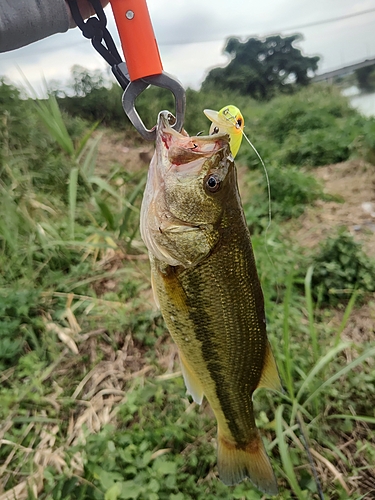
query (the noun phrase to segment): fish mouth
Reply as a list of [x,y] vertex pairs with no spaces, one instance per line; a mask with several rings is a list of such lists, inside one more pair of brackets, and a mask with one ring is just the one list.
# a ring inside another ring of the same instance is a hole
[[176,136],[188,136],[188,135],[183,128],[181,133],[172,128],[176,120],[173,114],[167,110],[162,110],[164,111],[159,112],[157,123],[157,136],[164,132],[170,133]]
[[229,137],[226,133],[221,133],[214,136],[210,135],[189,136],[185,130],[178,132],[171,127],[175,122],[175,118],[173,114],[166,110],[159,112],[156,130],[156,149],[168,151],[168,157],[170,162],[176,164],[187,163],[201,157],[207,157],[227,146],[229,142]]

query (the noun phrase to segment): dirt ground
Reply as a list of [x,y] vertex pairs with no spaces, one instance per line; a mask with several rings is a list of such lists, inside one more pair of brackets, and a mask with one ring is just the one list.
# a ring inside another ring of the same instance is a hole
[[307,208],[303,215],[289,223],[293,238],[300,244],[311,249],[332,233],[334,229],[340,226],[346,226],[356,240],[362,243],[367,254],[375,258],[375,166],[360,160],[353,160],[342,163],[324,166],[314,169],[311,173],[322,182],[326,193],[339,197],[342,201],[318,201],[312,206]]
[[[375,166],[360,160],[352,160],[342,163],[324,166],[314,169],[311,173],[323,183],[325,193],[339,197],[341,201],[318,201],[306,209],[300,217],[291,221],[287,225],[293,238],[301,245],[310,248],[316,247],[320,241],[326,238],[340,226],[345,226],[357,241],[363,243],[363,248],[368,256],[375,259]],[[375,340],[375,293],[373,299],[364,305],[353,310],[342,335],[343,340],[351,340],[358,343],[363,343]],[[341,323],[343,316],[343,310],[332,311],[332,323],[337,326]]]
[[108,172],[112,166],[116,164],[121,166],[128,172],[135,172],[146,167],[150,163],[154,149],[154,144],[145,141],[138,137],[134,138],[133,134],[128,135],[122,131],[116,132],[110,130],[106,130],[103,135],[99,144],[99,149],[97,159],[97,168],[99,172]]

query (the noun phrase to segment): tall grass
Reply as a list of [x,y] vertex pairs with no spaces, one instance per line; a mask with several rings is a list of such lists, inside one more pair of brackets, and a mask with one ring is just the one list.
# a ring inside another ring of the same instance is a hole
[[[293,275],[288,276],[284,297],[283,312],[283,340],[281,352],[278,343],[275,347],[279,368],[287,391],[282,397],[283,402],[276,410],[275,421],[276,439],[270,448],[277,444],[283,466],[283,473],[296,497],[302,500],[310,497],[306,490],[301,489],[301,480],[297,476],[295,471],[296,463],[315,469],[314,459],[327,462],[309,442],[312,440],[322,448],[331,447],[331,434],[329,420],[334,420],[333,407],[329,409],[330,394],[337,392],[341,380],[347,379],[350,385],[350,375],[360,366],[368,372],[375,354],[375,345],[362,347],[350,342],[342,342],[339,337],[345,329],[356,299],[356,293],[352,296],[343,313],[341,322],[332,333],[331,339],[319,338],[322,332],[322,324],[317,322],[314,312],[314,305],[311,292],[311,277],[313,269],[308,267],[305,279],[305,306],[310,342],[305,343],[297,351],[300,357],[291,354],[291,346],[299,334],[291,329],[290,315],[294,309],[293,300]],[[374,417],[367,415],[356,415],[352,404],[351,411],[345,414],[339,414],[338,419],[349,421],[353,420],[365,423],[374,423]],[[349,485],[331,462],[330,469],[336,472],[344,491],[339,498],[353,498]],[[320,493],[319,498],[325,498],[318,483],[315,490]],[[296,451],[298,451],[298,463],[296,459]],[[349,352],[349,356],[342,355]]]

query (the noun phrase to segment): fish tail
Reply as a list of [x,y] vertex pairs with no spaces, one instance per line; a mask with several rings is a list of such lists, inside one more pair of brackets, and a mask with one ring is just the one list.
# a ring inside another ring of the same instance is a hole
[[257,431],[252,440],[246,446],[240,446],[221,435],[219,428],[218,437],[218,466],[220,478],[226,485],[234,485],[248,477],[257,488],[269,495],[277,495],[278,491],[277,483],[270,461],[263,444],[259,431]]

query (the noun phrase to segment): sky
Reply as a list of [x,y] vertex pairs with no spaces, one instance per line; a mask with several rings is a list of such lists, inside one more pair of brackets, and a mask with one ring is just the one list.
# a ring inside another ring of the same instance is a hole
[[[224,66],[229,60],[223,52],[226,38],[233,36],[245,39],[252,36],[263,37],[277,33],[284,35],[299,32],[305,38],[297,45],[305,55],[317,55],[321,57],[318,73],[337,68],[375,56],[375,0],[264,0],[260,1],[246,0],[147,0],[149,10],[165,71],[179,79],[185,87],[198,89],[210,69],[217,66]],[[90,70],[99,69],[107,70],[108,65],[76,28],[62,34],[57,34],[14,51],[0,54],[0,75],[8,77],[14,84],[23,85],[23,74],[39,94],[43,94],[46,81],[56,80],[63,83],[68,81],[72,65],[78,64]],[[115,23],[109,6],[105,9],[108,19],[108,28],[120,49]],[[340,20],[328,21],[345,16],[352,16]],[[354,14],[373,10],[364,14]],[[329,20],[323,24],[314,24]]]

